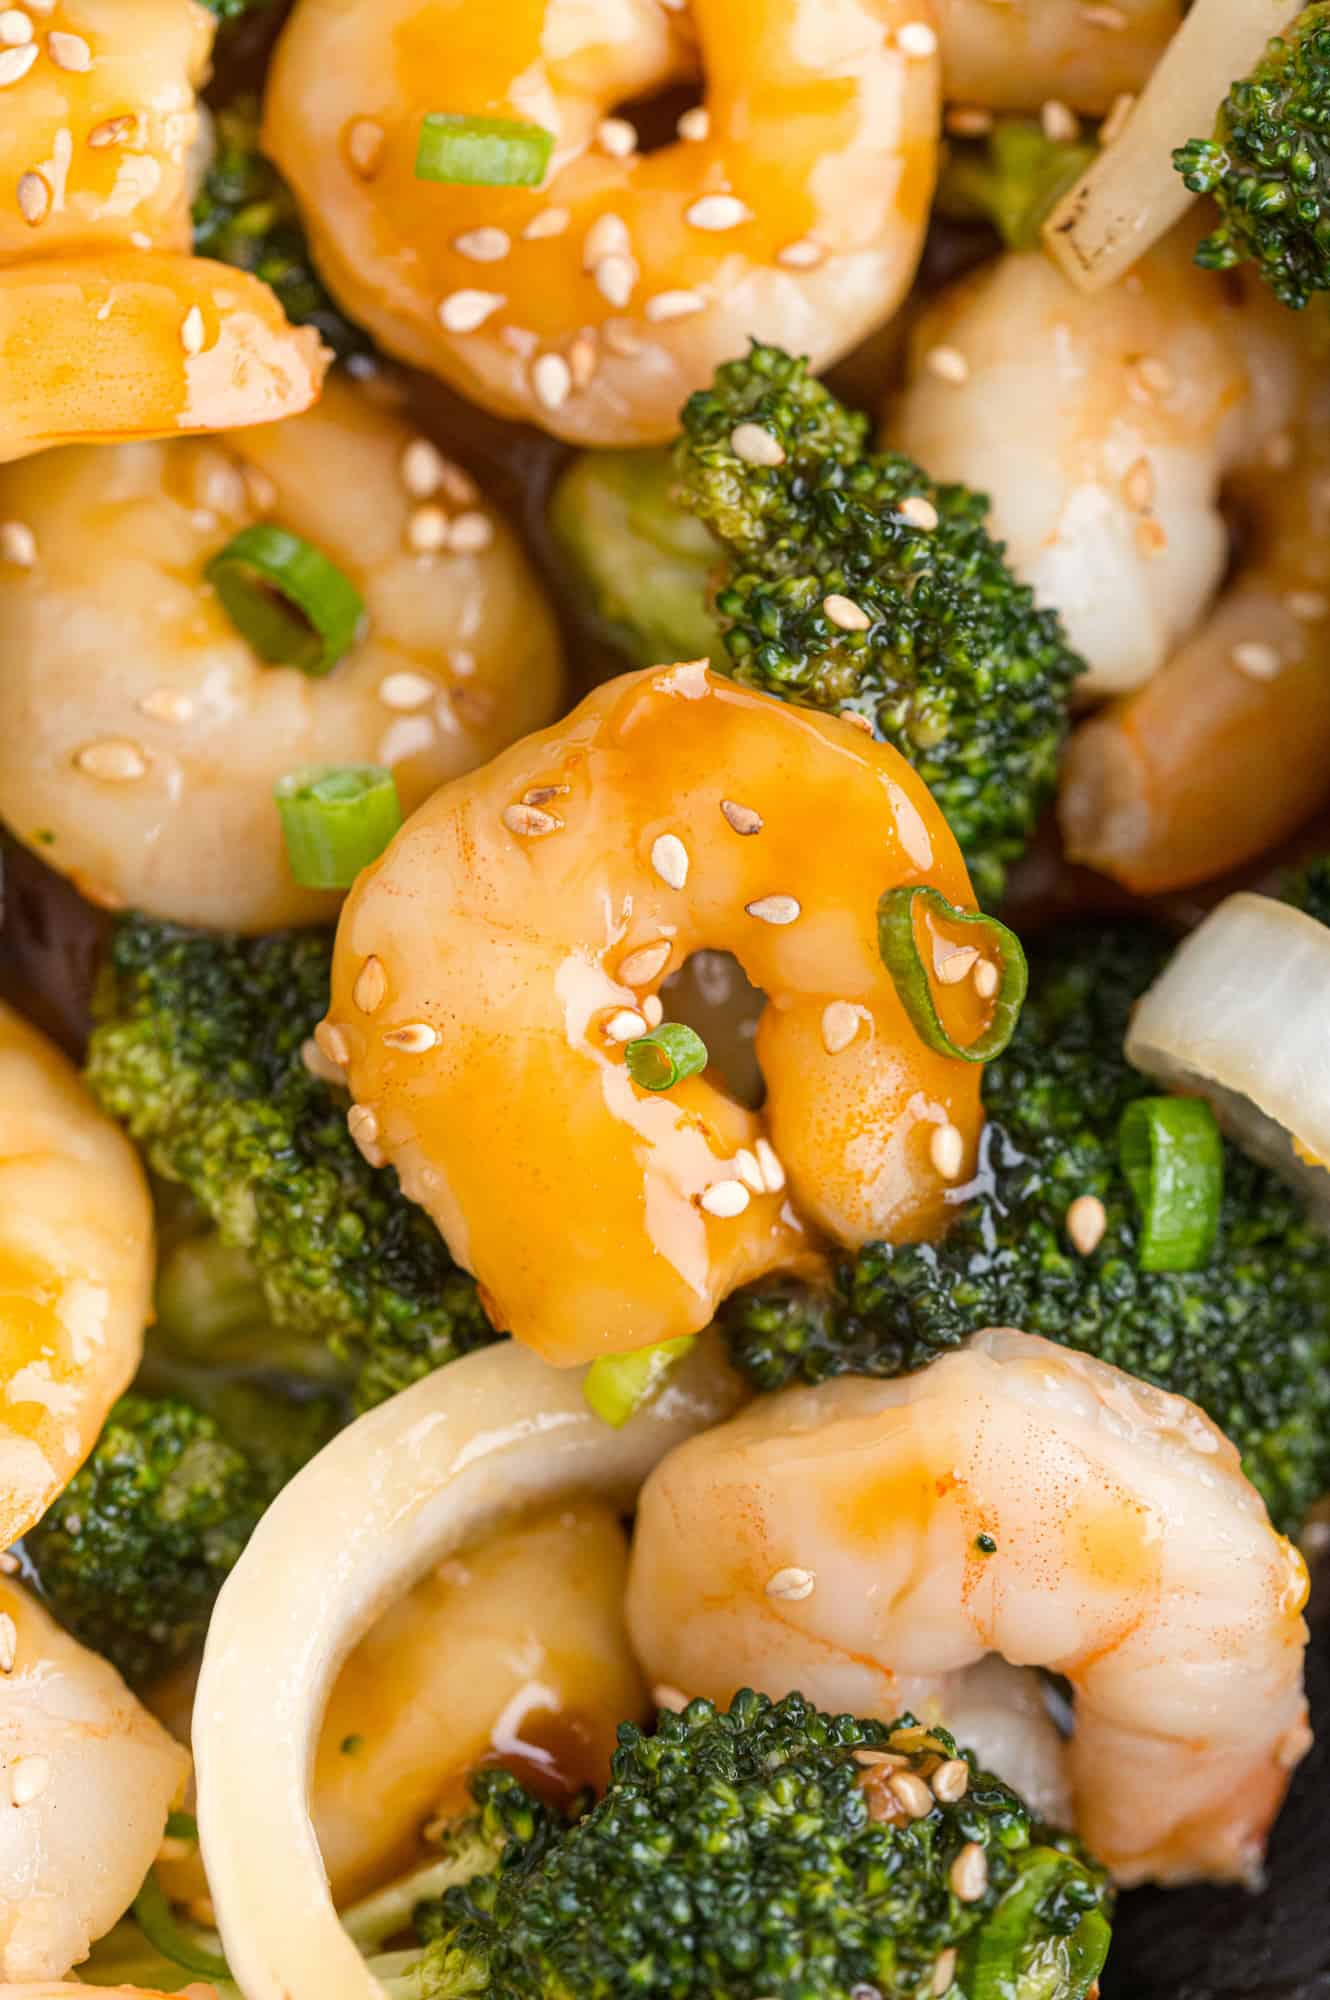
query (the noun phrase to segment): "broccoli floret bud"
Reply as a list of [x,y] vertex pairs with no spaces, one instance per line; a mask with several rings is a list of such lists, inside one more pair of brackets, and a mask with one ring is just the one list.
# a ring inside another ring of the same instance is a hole
[[1042,224],[1062,195],[1075,183],[1097,155],[1098,147],[1080,140],[1051,140],[1037,122],[1020,119],[1000,120],[980,145],[954,145],[942,174],[936,201],[941,212],[958,221],[989,221],[1011,251],[1037,250]]
[[[1082,664],[1067,646],[1055,613],[1038,609],[986,530],[986,497],[956,485],[937,485],[904,454],[868,450],[866,418],[844,408],[795,358],[756,344],[746,359],[721,366],[712,388],[689,399],[674,459],[682,498],[731,553],[731,574],[714,597],[735,679],[807,706],[859,714],[905,755],[928,785],[963,849],[981,901],[1000,896],[1006,864],[1019,855],[1054,787],[1071,686]],[[780,464],[755,463],[732,442],[739,425],[755,425],[779,448]]]
[[[1121,1051],[1131,1006],[1168,957],[1168,938],[1144,926],[1123,923],[1084,933],[1072,930],[1033,956],[1031,993],[1009,1048],[985,1072],[987,1120],[976,1181],[956,1194],[957,1218],[941,1242],[906,1246],[871,1243],[841,1263],[832,1288],[816,1291],[788,1281],[737,1294],[724,1313],[734,1361],[762,1389],[849,1372],[889,1377],[922,1366],[984,1325],[1014,1325],[1079,1349],[1198,1403],[1235,1443],[1277,1526],[1292,1532],[1330,1481],[1330,1243],[1282,1180],[1226,1142],[1221,1216],[1215,1252],[1206,1266],[1186,1273],[1145,1272],[1139,1267],[1139,1216],[1119,1165],[1118,1128],[1125,1105],[1159,1087],[1128,1066]],[[1077,1252],[1067,1233],[1067,1208],[1083,1195],[1099,1197],[1107,1217],[1102,1239],[1088,1255]]]
[[1273,38],[1253,74],[1234,84],[1218,110],[1214,136],[1190,141],[1174,153],[1174,164],[1192,192],[1212,196],[1221,211],[1221,224],[1197,249],[1197,263],[1221,271],[1252,260],[1278,299],[1294,309],[1305,306],[1313,294],[1330,290],[1330,4],[1314,4],[1303,11],[1284,35]]
[[[371,342],[335,307],[314,268],[293,196],[277,170],[259,150],[259,116],[256,100],[242,96],[216,113],[217,150],[193,204],[193,238],[195,254],[218,260],[254,274],[272,289],[291,323],[314,325],[326,345],[340,358],[370,352]],[[267,0],[212,0],[225,21],[264,4]]]
[[[822,1714],[796,1693],[777,1704],[744,1690],[726,1711],[695,1700],[681,1714],[663,1713],[653,1734],[626,1723],[620,1729],[608,1793],[564,1829],[537,1818],[532,1839],[516,1829],[497,1867],[416,1913],[420,1934],[431,1939],[414,1983],[428,2000],[485,1992],[504,2000],[849,2000],[867,1987],[889,2000],[940,1991],[939,1968],[954,1968],[961,1991],[984,1990],[1013,2000],[1080,2000],[1091,1989],[1108,1945],[1106,1877],[1071,1839],[1041,1826],[1018,1798],[941,1731]],[[921,1792],[915,1818],[888,1788],[887,1779],[906,1769],[923,1784],[942,1764],[966,1753],[968,1785],[950,1804]],[[899,1765],[866,1754],[893,1745]]]
[[1283,886],[1282,898],[1322,923],[1330,926],[1330,855],[1312,861],[1288,875]]
[[223,1245],[247,1252],[257,1274],[271,1327],[272,1350],[247,1353],[246,1361],[292,1367],[292,1340],[307,1343],[309,1376],[326,1382],[331,1355],[362,1409],[378,1402],[459,1354],[495,1338],[472,1279],[456,1267],[430,1218],[402,1195],[394,1169],[369,1167],[346,1130],[346,1102],[306,1066],[301,1049],[328,1005],[332,945],[324,932],[284,932],[257,939],[202,933],[132,914],[117,922],[96,997],[86,1079],[103,1106],[127,1127],[160,1177],[184,1185],[217,1228]]

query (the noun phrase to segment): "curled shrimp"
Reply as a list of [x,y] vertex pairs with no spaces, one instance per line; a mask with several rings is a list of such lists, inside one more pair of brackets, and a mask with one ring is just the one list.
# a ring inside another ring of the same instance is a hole
[[[97,903],[133,905],[184,922],[253,931],[330,916],[338,899],[298,885],[287,861],[272,787],[286,773],[308,764],[384,764],[393,770],[404,809],[556,713],[563,688],[560,648],[552,616],[516,539],[463,475],[375,394],[336,378],[319,408],[293,420],[220,438],[57,452],[0,473],[0,516],[23,526],[25,561],[0,561],[0,745],[0,816]],[[353,581],[368,610],[368,629],[323,678],[263,663],[237,631],[205,578],[205,565],[241,528],[267,517],[318,545]]]
[[40,1034],[0,1001],[0,1358],[5,1414],[0,1430],[0,1545],[7,1545],[33,1525],[92,1449],[110,1407],[137,1369],[151,1306],[153,1231],[149,1192],[136,1153],[118,1128],[97,1109],[70,1066]]
[[1051,99],[1092,115],[1108,111],[1118,97],[1140,91],[1184,16],[1181,0],[1119,0],[1098,7],[1083,0],[1021,0],[1021,4],[994,5],[992,0],[937,0],[946,97],[991,110],[1036,110]]
[[[943,1217],[948,1177],[972,1157],[979,1124],[977,1065],[939,1056],[918,1037],[879,954],[875,912],[886,887],[928,881],[954,906],[970,899],[956,844],[926,789],[897,753],[847,724],[738,686],[696,663],[627,675],[596,690],[564,721],[432,797],[357,885],[342,912],[323,1048],[348,1065],[352,1130],[373,1160],[390,1160],[480,1283],[495,1321],[560,1365],[696,1332],[735,1286],[808,1254],[803,1215],[842,1241],[929,1235]],[[745,1109],[703,1075],[654,1091],[633,1081],[624,1050],[661,1019],[660,983],[699,948],[729,949],[769,1000],[756,1039],[769,1094],[762,1114]],[[969,981],[943,989],[957,1037],[974,1040],[989,1006]]]
[[111,1665],[69,1637],[27,1593],[8,1579],[0,1579],[0,1645],[7,1661],[0,1687],[0,1777],[7,1809],[0,1817],[0,1979],[21,1982],[59,1980],[128,1909],[157,1853],[169,1811],[185,1789],[190,1759],[131,1694]]
[[[661,442],[675,431],[680,403],[753,336],[775,338],[823,366],[891,314],[914,276],[936,169],[938,97],[936,42],[928,0],[698,0],[667,9],[655,0],[548,0],[506,13],[502,35],[478,0],[299,0],[277,51],[266,96],[264,144],[300,197],[317,262],[340,303],[392,353],[440,375],[486,406],[584,444]],[[552,159],[539,187],[440,185],[415,173],[423,117],[442,111],[526,121],[553,135]],[[645,154],[616,106],[700,77],[705,90],[672,143]]]
[[844,1379],[771,1397],[668,1455],[647,1484],[640,1502],[628,1600],[630,1632],[649,1673],[720,1698],[746,1682],[777,1695],[796,1687],[829,1709],[885,1715],[932,1692],[945,1707],[947,1679],[989,1652],[1065,1675],[1075,1692],[1075,1729],[1068,1753],[1078,1832],[1123,1882],[1253,1877],[1293,1767],[1310,1743],[1302,1681],[1306,1571],[1299,1554],[1273,1530],[1234,1448],[1201,1412],[1094,1359],[1010,1329],[990,1329],[920,1373],[890,1382]]

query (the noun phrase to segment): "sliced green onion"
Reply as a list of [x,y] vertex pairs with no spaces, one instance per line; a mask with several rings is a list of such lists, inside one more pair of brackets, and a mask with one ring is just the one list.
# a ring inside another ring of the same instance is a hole
[[1087,2000],[1103,1967],[1112,1937],[1092,1879],[1068,1856],[1053,1849],[1035,1847],[1022,1854],[1016,1879],[989,1915],[962,1943],[955,1980],[967,2000],[1009,2000],[1015,1995],[1059,1996],[1059,2000]]
[[657,1092],[669,1090],[679,1081],[702,1071],[709,1061],[706,1045],[692,1029],[684,1024],[664,1022],[645,1036],[627,1043],[625,1051],[627,1067],[633,1081],[646,1090]]
[[[878,903],[879,953],[916,1032],[929,1047],[946,1056],[970,1062],[988,1062],[1003,1053],[1014,1031],[1028,986],[1027,962],[1019,940],[1010,929],[985,913],[958,910],[936,889],[920,885],[887,890]],[[914,918],[916,903],[952,924],[981,927],[992,939],[1000,958],[1000,978],[989,1025],[968,1047],[956,1043],[942,1023],[933,996],[931,983],[916,940]]]
[[189,1971],[213,1981],[230,1981],[232,1976],[226,1958],[209,1944],[210,1934],[178,1917],[162,1890],[155,1869],[150,1869],[132,1907],[132,1913],[147,1941],[163,1956]]
[[416,178],[441,183],[496,186],[536,187],[543,181],[552,153],[555,135],[539,125],[508,119],[444,113],[427,114],[422,121],[415,165]]
[[259,523],[241,531],[207,565],[205,574],[236,629],[266,664],[294,666],[314,678],[328,673],[355,642],[365,611],[363,600],[345,573],[310,542],[270,523]]
[[293,876],[302,886],[318,889],[349,888],[359,872],[382,853],[401,825],[401,808],[392,772],[379,766],[333,766],[302,769],[279,780],[274,792]]
[[1196,1269],[1209,1259],[1217,1232],[1223,1184],[1223,1144],[1210,1104],[1201,1099],[1162,1096],[1137,1099],[1126,1108],[1119,1129],[1119,1160],[1142,1217],[1137,1263],[1147,1272],[1178,1272]]
[[638,1409],[660,1391],[668,1377],[694,1346],[696,1336],[686,1335],[629,1353],[602,1358],[592,1363],[583,1382],[583,1395],[592,1412],[609,1426],[621,1428]]

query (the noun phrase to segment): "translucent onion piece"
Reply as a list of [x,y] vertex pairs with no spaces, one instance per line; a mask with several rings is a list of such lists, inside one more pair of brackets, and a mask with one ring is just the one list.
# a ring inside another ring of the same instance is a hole
[[557,1371],[514,1342],[495,1346],[458,1360],[363,1417],[337,1438],[286,1488],[264,1519],[222,1592],[212,1621],[197,1693],[193,1727],[202,1851],[226,1956],[248,2000],[375,2000],[377,1984],[338,1922],[308,1812],[308,1777],[325,1703],[338,1667],[378,1614],[431,1567],[521,1509],[587,1491],[627,1506],[651,1469],[673,1446],[731,1413],[745,1393],[711,1341],[703,1341],[658,1397],[615,1431],[584,1403],[582,1370]]

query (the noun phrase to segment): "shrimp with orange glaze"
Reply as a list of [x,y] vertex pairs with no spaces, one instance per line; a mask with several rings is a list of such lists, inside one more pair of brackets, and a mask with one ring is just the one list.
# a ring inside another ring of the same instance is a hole
[[[562,659],[554,621],[518,543],[469,478],[392,408],[388,384],[365,389],[337,376],[318,409],[289,421],[214,438],[55,452],[0,473],[0,518],[11,517],[10,555],[0,543],[0,817],[102,906],[133,905],[168,919],[247,932],[331,917],[338,898],[299,886],[288,863],[272,788],[284,774],[308,765],[378,764],[392,769],[404,809],[554,715],[562,698]],[[316,546],[353,583],[368,614],[362,632],[326,674],[265,663],[233,624],[205,575],[209,559],[254,522],[270,521]]]
[[733,1420],[682,1445],[661,1462],[640,1497],[628,1601],[631,1636],[648,1672],[721,1699],[745,1683],[779,1696],[795,1687],[829,1710],[892,1716],[904,1697],[941,1701],[953,1677],[987,1654],[1065,1675],[1075,1692],[1075,1727],[1068,1758],[1078,1832],[1122,1882],[1254,1878],[1292,1768],[1310,1745],[1303,1688],[1305,1567],[1241,1472],[1238,1452],[1197,1408],[1092,1358],[1010,1329],[989,1329],[919,1373],[890,1382],[846,1378],[761,1399]]
[[[433,1214],[456,1258],[476,1275],[494,1321],[561,1365],[697,1332],[735,1286],[808,1257],[808,1223],[844,1243],[929,1236],[941,1223],[948,1184],[973,1160],[980,1122],[978,1064],[938,1054],[917,1035],[878,948],[877,903],[887,888],[928,883],[954,910],[972,900],[956,844],[926,789],[898,753],[840,719],[792,707],[722,679],[700,662],[628,675],[595,691],[564,721],[433,796],[357,884],[341,914],[323,1051],[347,1067],[351,1128],[370,1159],[395,1165],[405,1191]],[[762,1114],[746,1110],[703,1075],[657,1090],[634,1081],[624,1051],[661,1021],[660,984],[697,949],[729,949],[768,999],[756,1040],[769,1094]],[[957,1043],[974,1043],[991,1016],[993,983],[944,983],[939,1002]],[[958,957],[941,916],[933,955]],[[997,971],[981,953],[961,952],[961,964]]]
[[[299,197],[317,264],[340,304],[390,352],[443,377],[479,403],[586,445],[662,441],[673,433],[682,401],[753,336],[776,339],[821,366],[849,349],[899,305],[917,266],[935,174],[939,99],[937,41],[927,0],[522,0],[504,9],[502,34],[484,0],[299,0],[276,53],[266,97],[264,145]],[[416,171],[426,118],[439,114],[487,125],[488,164],[437,167],[441,180]],[[669,145],[645,152],[621,105],[697,79],[700,94]]]
[[0,1385],[5,1413],[0,1428],[0,1547],[30,1529],[92,1449],[112,1404],[128,1385],[141,1357],[143,1330],[151,1315],[153,1228],[148,1188],[137,1155],[118,1128],[96,1108],[69,1064],[36,1030],[0,1001]]
[[8,9],[9,30],[0,46],[0,185],[8,192],[0,207],[0,463],[56,443],[107,437],[168,434],[261,422],[305,408],[316,398],[326,361],[315,332],[290,328],[270,291],[253,277],[190,256],[190,158],[200,118],[194,94],[207,75],[216,18],[196,0],[51,0],[39,7]]

